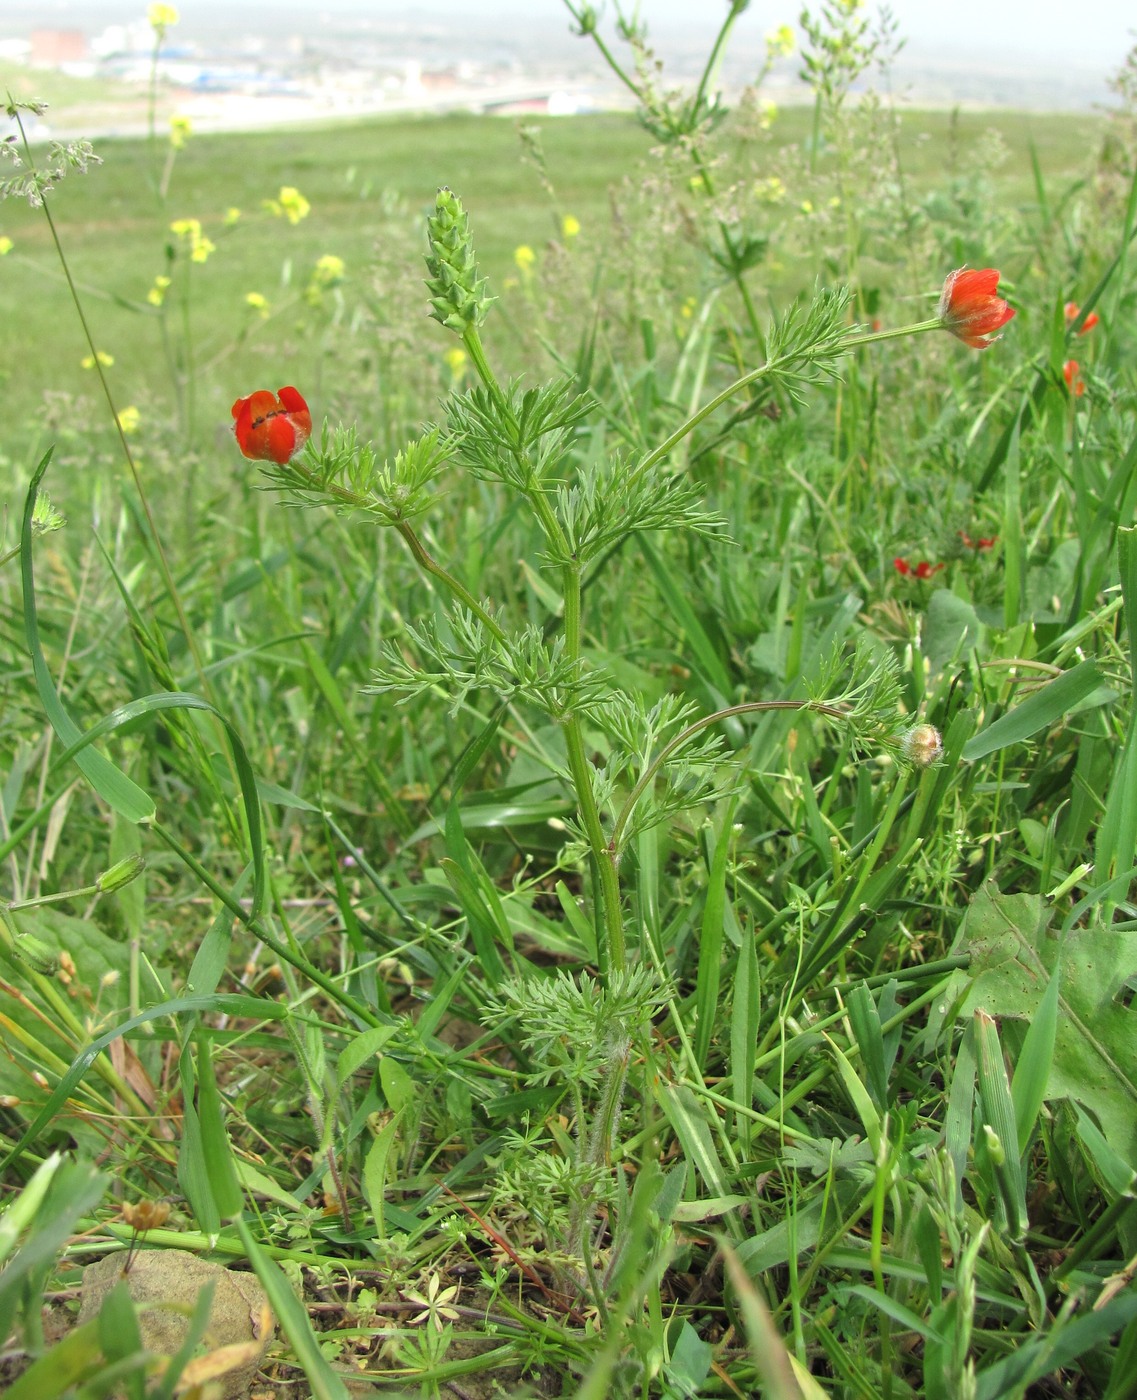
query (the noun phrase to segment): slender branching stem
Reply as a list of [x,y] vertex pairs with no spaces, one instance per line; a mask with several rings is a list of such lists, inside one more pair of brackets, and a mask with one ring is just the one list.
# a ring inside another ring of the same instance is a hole
[[[571,710],[562,721],[569,769],[585,833],[598,869],[605,945],[599,950],[601,965],[617,975],[626,968],[626,953],[621,900],[617,870],[603,830],[596,802],[580,718]],[[548,541],[551,551],[567,561],[562,568],[563,618],[566,653],[574,662],[580,663],[582,646],[581,571],[579,562],[570,556],[569,544],[542,484],[530,469],[526,495]],[[502,415],[509,415],[509,407],[487,360],[477,327],[469,326],[463,336],[463,342],[487,391],[492,395]]]
[[843,720],[848,718],[849,712],[846,708],[815,701],[803,700],[771,700],[744,703],[722,709],[697,720],[673,737],[647,766],[626,800],[615,822],[609,844],[609,851],[618,855],[624,831],[638,801],[653,782],[664,763],[702,730],[725,719],[751,713],[780,710],[803,710]]
[[506,638],[503,630],[486,609],[465,586],[431,556],[410,523],[404,520],[395,523],[395,528],[407,544],[415,560],[424,571],[436,579],[456,598],[477,617],[498,642],[504,642]]
[[[645,472],[662,460],[705,419],[744,388],[794,363],[808,363],[819,357],[808,352],[795,351],[771,360],[733,381],[686,420],[638,465],[637,474]],[[842,339],[834,356],[864,345],[929,331],[943,329],[943,322],[939,317],[900,328],[848,336]]]
[[[621,974],[626,968],[626,949],[618,874],[610,845],[605,838],[593,790],[591,769],[586,752],[580,719],[571,713],[564,722],[567,757],[584,829],[598,868],[608,968],[612,974]],[[563,569],[564,617],[566,652],[576,661],[581,654],[581,583],[579,566],[574,563]]]

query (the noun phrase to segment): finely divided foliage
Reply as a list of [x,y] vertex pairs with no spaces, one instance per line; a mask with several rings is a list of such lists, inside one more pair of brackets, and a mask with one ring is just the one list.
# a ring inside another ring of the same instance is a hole
[[[778,114],[756,86],[794,46],[786,26],[770,33],[755,89],[727,103],[720,73],[746,0],[724,6],[697,83],[672,89],[632,9],[564,1],[575,28],[634,97],[645,136],[621,116],[527,129],[508,195],[496,195],[510,133],[472,118],[382,127],[383,163],[414,147],[397,187],[379,187],[372,128],[314,136],[197,138],[179,116],[159,138],[159,57],[178,12],[153,5],[149,140],[110,146],[97,172],[83,143],[44,150],[20,138],[39,106],[10,100],[0,287],[49,347],[34,394],[8,392],[1,467],[19,528],[0,545],[7,765],[0,800],[0,1389],[20,1397],[411,1394],[978,1400],[1132,1396],[1137,1369],[1137,1074],[1133,1065],[1137,848],[1137,446],[1132,245],[1137,222],[1137,57],[1117,79],[1118,108],[1061,154],[1065,120],[996,140],[964,116],[898,115],[864,84],[897,46],[856,0],[828,0],[799,19],[811,110]],[[87,261],[120,203],[146,238],[142,271]],[[416,270],[421,171],[460,166],[470,188],[438,190],[426,217],[426,293]],[[150,1278],[183,1274],[186,1250],[209,1277],[196,1299],[144,1297]],[[61,257],[71,314],[36,316],[59,282]],[[113,1286],[79,1271],[110,1254]]]

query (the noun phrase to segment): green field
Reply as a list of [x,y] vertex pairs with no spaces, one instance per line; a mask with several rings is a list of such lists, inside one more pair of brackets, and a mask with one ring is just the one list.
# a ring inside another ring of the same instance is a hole
[[[87,298],[100,346],[115,356],[114,388],[119,402],[155,406],[170,387],[158,315],[144,300],[154,277],[165,273],[169,222],[195,216],[219,247],[207,265],[194,269],[189,315],[197,354],[204,365],[220,357],[228,386],[255,379],[312,378],[325,351],[319,336],[296,335],[295,299],[317,257],[333,253],[347,264],[343,316],[393,297],[402,308],[419,279],[422,218],[440,184],[460,192],[474,221],[482,263],[495,289],[515,271],[512,252],[521,243],[540,250],[557,231],[557,210],[579,218],[590,257],[603,257],[611,217],[610,194],[653,173],[652,140],[632,114],[543,121],[540,136],[557,197],[555,209],[522,153],[515,121],[459,116],[346,124],[322,129],[192,138],[178,156],[169,196],[160,202],[151,179],[153,160],[146,141],[119,140],[96,143],[104,163],[87,178],[66,181],[51,206],[76,280]],[[90,392],[90,377],[79,366],[87,352],[48,231],[39,213],[10,201],[0,214],[0,231],[16,245],[0,266],[0,319],[22,333],[5,337],[0,366],[13,429],[43,414],[43,391],[79,395]],[[998,197],[1016,204],[1031,199],[1030,144],[1057,194],[1083,175],[1087,153],[1101,136],[1101,121],[1091,118],[917,112],[903,116],[901,157],[914,197],[935,188],[953,162],[964,176],[975,150],[995,128],[1007,144]],[[795,152],[810,132],[810,111],[798,107],[781,112],[763,156],[773,166],[783,151]],[[313,210],[294,228],[261,210],[284,184],[300,189]],[[235,344],[250,322],[243,298],[251,290],[290,310],[253,330],[248,345]],[[776,297],[802,280],[802,266],[791,253],[761,279]],[[206,377],[204,414],[226,415],[233,391]],[[243,210],[240,224],[227,229],[223,218],[231,206]]]
[[[1131,103],[1100,117],[901,112],[852,90],[876,43],[843,3],[804,27],[818,103],[776,115],[641,91],[644,113],[516,124],[462,116],[97,146],[104,163],[63,177],[46,201],[92,339],[88,341],[43,209],[1,204],[0,613],[0,1387],[13,1400],[551,1396],[795,1400],[1133,1400],[1137,1373],[1136,722],[1132,688],[1137,611],[1137,120]],[[109,355],[105,388],[82,359]]]

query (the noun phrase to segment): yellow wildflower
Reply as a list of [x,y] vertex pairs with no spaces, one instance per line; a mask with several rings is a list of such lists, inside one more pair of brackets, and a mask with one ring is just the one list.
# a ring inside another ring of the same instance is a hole
[[141,420],[141,416],[137,407],[132,405],[124,408],[117,415],[118,425],[123,434],[132,434],[138,430]]
[[295,187],[282,186],[276,200],[265,201],[266,207],[279,217],[286,217],[291,224],[296,225],[309,214],[311,206],[309,202]]
[[575,216],[568,214],[563,217],[562,222],[562,229],[563,237],[567,240],[574,238],[581,232],[581,225],[579,221]]
[[147,301],[152,305],[158,307],[163,304],[166,291],[171,283],[169,277],[161,275],[155,277],[154,282],[147,294]]
[[698,304],[696,296],[688,296],[681,305],[680,310],[680,316],[684,319],[691,319]]
[[182,149],[193,130],[191,120],[183,115],[175,115],[170,118],[170,144],[176,150]]
[[111,367],[114,363],[114,357],[108,353],[100,350],[94,355],[88,355],[81,360],[81,367],[85,369],[90,370],[95,368],[96,363],[104,367]]
[[177,236],[187,241],[189,245],[191,260],[200,263],[204,263],[217,246],[203,233],[200,221],[194,217],[173,221],[170,225],[170,230]]
[[841,200],[839,196],[833,196],[829,199],[828,204],[831,209],[838,209],[841,205]]
[[706,182],[704,177],[698,173],[689,178],[688,182],[688,186],[691,192],[695,194],[703,192],[706,187]]
[[455,379],[459,378],[463,371],[468,358],[466,352],[457,345],[447,350],[443,357],[452,374]]
[[800,207],[800,212],[808,216],[814,212],[814,204],[808,199],[801,202]]
[[256,291],[245,294],[245,302],[248,307],[263,318],[267,318],[270,314],[268,301],[264,295]]
[[4,256],[8,254],[14,246],[13,242],[10,237],[4,236],[0,236],[0,256]]
[[776,103],[769,99],[760,99],[758,106],[758,118],[759,128],[764,131],[769,130],[777,117],[778,111]]
[[787,191],[784,183],[778,176],[772,176],[755,182],[754,189],[755,196],[761,201],[773,204],[780,203],[785,199]]
[[305,293],[306,300],[313,306],[318,306],[322,303],[324,291],[339,284],[343,279],[345,272],[344,260],[335,255],[325,254],[320,257],[314,267]]
[[226,227],[231,227],[241,218],[241,210],[235,206],[231,206],[226,211],[223,222]]
[[162,3],[151,3],[147,10],[147,20],[151,27],[160,35],[169,27],[177,24],[179,20],[179,12],[173,5]]
[[320,287],[329,287],[343,280],[345,273],[345,263],[341,258],[335,255],[325,254],[318,259],[313,273],[313,279]]
[[787,56],[793,52],[795,47],[795,36],[792,27],[788,25],[783,25],[766,33],[765,38],[768,59],[772,60]]
[[514,251],[514,261],[519,270],[525,275],[529,274],[536,261],[536,254],[530,245],[521,244]]

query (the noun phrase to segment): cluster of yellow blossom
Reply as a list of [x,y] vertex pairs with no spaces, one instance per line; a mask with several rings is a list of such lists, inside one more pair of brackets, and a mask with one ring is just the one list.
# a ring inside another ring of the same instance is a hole
[[345,275],[345,264],[342,258],[331,254],[324,254],[316,261],[305,292],[306,300],[313,305],[320,305],[324,291],[342,282]]
[[264,200],[264,207],[278,217],[285,217],[294,226],[308,215],[311,207],[309,202],[295,187],[282,186],[276,199]]
[[114,363],[114,357],[106,352],[99,350],[93,355],[85,356],[81,361],[81,367],[88,370],[94,369],[97,363],[104,367],[111,367]]
[[154,280],[153,284],[147,293],[147,301],[151,306],[159,307],[163,305],[166,292],[171,284],[171,279],[163,275],[157,275]]
[[230,206],[226,211],[223,222],[226,227],[231,227],[237,223],[241,217],[241,210],[234,206]]
[[141,416],[137,407],[132,405],[123,408],[117,415],[117,421],[121,432],[125,435],[132,434],[138,430],[141,420]]
[[784,182],[776,175],[755,181],[753,189],[755,197],[762,202],[773,204],[780,203],[785,199],[787,192]]
[[200,221],[195,218],[174,220],[170,225],[170,231],[189,245],[191,261],[203,264],[217,247],[203,232]]
[[147,18],[148,22],[158,36],[162,36],[167,28],[177,24],[179,20],[179,12],[173,5],[162,3],[151,3],[147,10]]
[[581,225],[578,219],[570,214],[566,214],[562,220],[562,231],[563,237],[567,240],[574,238],[581,232]]
[[190,119],[183,115],[175,115],[170,118],[170,144],[175,151],[183,148],[193,131]]
[[532,247],[526,244],[521,244],[514,251],[514,262],[523,276],[529,276],[536,261],[536,255]]
[[460,378],[466,365],[468,357],[466,351],[457,346],[453,346],[444,353],[443,358],[451,372],[452,377],[455,381]]
[[254,291],[246,294],[245,299],[246,305],[263,319],[267,319],[270,314],[269,303],[263,294]]
[[14,246],[13,242],[10,237],[4,236],[0,236],[0,256],[4,256],[8,254]]
[[768,61],[787,56],[793,52],[795,47],[795,36],[792,27],[788,25],[782,25],[777,28],[767,32],[765,38]]

